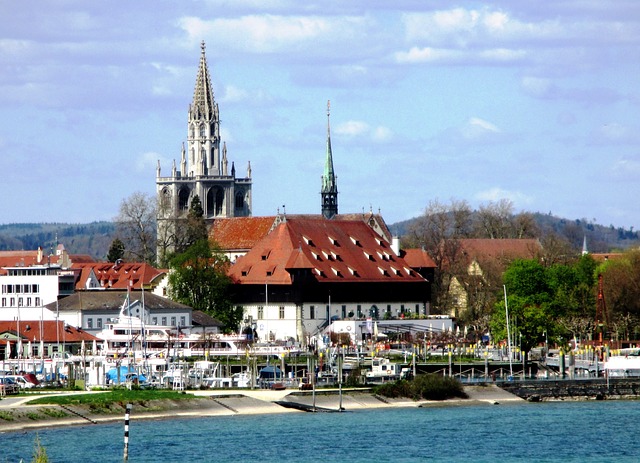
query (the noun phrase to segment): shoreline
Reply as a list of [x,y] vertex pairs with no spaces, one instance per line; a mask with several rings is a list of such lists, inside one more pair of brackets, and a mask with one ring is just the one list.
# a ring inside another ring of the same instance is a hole
[[[188,391],[198,398],[173,401],[159,401],[144,405],[134,405],[130,418],[132,422],[139,420],[162,420],[172,418],[190,418],[222,416],[293,413],[306,413],[303,410],[280,405],[275,402],[288,402],[308,407],[314,404],[312,393],[293,390],[274,391],[266,390],[239,390],[226,390]],[[92,413],[88,408],[75,406],[71,407],[63,407],[56,405],[28,405],[27,402],[35,397],[31,397],[4,405],[0,400],[0,434],[10,432],[21,432],[67,426],[114,423],[124,420],[124,406],[121,413],[105,414]],[[342,408],[346,411],[352,411],[379,408],[397,408],[454,406],[483,404],[522,403],[524,400],[493,385],[486,386],[465,386],[464,390],[470,396],[465,399],[450,399],[442,401],[436,401],[382,398],[368,391],[354,390],[343,390],[342,399]],[[340,404],[340,398],[337,390],[316,390],[315,404],[318,409],[338,411]],[[2,418],[2,412],[10,414],[13,418],[9,420]]]

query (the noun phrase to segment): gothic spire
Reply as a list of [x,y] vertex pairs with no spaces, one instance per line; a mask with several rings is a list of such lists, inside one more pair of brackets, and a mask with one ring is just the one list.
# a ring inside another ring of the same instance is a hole
[[338,203],[337,199],[338,193],[333,163],[330,133],[330,100],[327,103],[327,139],[326,158],[323,176],[322,177],[322,187],[321,191],[322,201],[322,214],[325,218],[330,219],[338,213]]
[[215,104],[209,71],[207,64],[205,50],[205,44],[202,40],[201,47],[201,54],[198,73],[196,80],[192,105],[192,111],[198,114],[206,120],[210,120],[212,118],[215,111]]

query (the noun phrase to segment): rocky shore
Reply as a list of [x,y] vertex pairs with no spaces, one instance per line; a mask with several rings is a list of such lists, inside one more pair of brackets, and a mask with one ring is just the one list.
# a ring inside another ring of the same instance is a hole
[[[172,417],[195,417],[285,413],[301,413],[304,408],[314,404],[313,394],[308,391],[301,392],[292,390],[277,391],[263,390],[192,391],[198,398],[179,400],[152,400],[134,404],[131,416],[132,421],[140,419],[160,419]],[[97,412],[86,406],[31,405],[27,404],[34,397],[4,399],[0,401],[0,433],[58,426],[96,424],[124,420],[125,404],[114,404],[106,411]],[[465,399],[456,399],[444,401],[414,401],[407,399],[390,399],[381,397],[369,392],[354,390],[344,390],[341,401],[337,390],[318,390],[315,395],[315,406],[325,411],[337,411],[341,405],[344,410],[359,410],[372,408],[450,406],[484,403],[492,404],[514,402],[522,402],[522,399],[493,385],[484,386],[468,386],[464,388],[469,397]]]

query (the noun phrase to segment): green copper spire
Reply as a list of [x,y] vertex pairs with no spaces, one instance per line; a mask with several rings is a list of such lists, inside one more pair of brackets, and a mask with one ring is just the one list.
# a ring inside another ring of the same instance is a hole
[[326,159],[324,171],[322,178],[322,187],[321,191],[322,203],[322,214],[325,218],[330,219],[338,213],[338,203],[337,199],[338,193],[333,164],[331,144],[330,133],[330,101],[327,102],[327,146]]

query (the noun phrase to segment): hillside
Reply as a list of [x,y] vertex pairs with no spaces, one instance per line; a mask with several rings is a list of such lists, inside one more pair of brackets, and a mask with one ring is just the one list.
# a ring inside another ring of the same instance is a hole
[[47,223],[21,223],[0,225],[0,250],[35,250],[40,246],[47,252],[53,252],[58,243],[62,243],[70,254],[88,254],[98,260],[104,260],[115,234],[115,224],[111,222],[94,222],[86,224]]
[[[20,223],[0,225],[0,250],[35,250],[40,246],[47,251],[52,252],[58,243],[62,243],[70,254],[89,254],[97,260],[104,260],[115,234],[115,223],[103,221],[84,224],[50,223]],[[583,240],[586,235],[589,252],[608,252],[627,249],[633,246],[640,246],[640,235],[637,231],[599,225],[584,219],[570,220],[546,214],[534,213],[533,216],[542,236],[552,232],[564,237],[578,250],[582,248]],[[388,225],[392,233],[401,236],[407,233],[416,218]]]
[[[590,252],[608,252],[624,250],[636,246],[640,246],[640,233],[631,229],[618,228],[596,224],[585,219],[578,219],[572,220],[558,217],[550,214],[531,213],[540,232],[538,237],[541,238],[551,233],[555,233],[560,236],[566,238],[576,250],[582,249],[584,238],[587,238],[587,247]],[[406,235],[417,218],[388,225],[391,231],[399,236]]]

